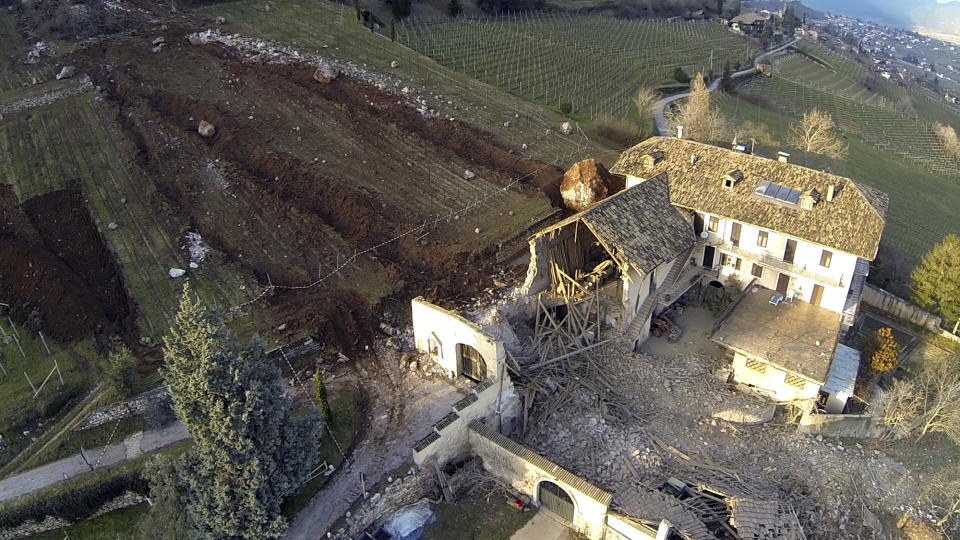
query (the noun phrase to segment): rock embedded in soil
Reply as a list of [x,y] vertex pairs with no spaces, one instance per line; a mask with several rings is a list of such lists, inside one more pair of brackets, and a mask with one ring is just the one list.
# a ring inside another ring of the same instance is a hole
[[201,136],[206,137],[212,137],[216,132],[216,127],[212,124],[204,120],[201,120],[198,127],[198,132]]
[[615,186],[616,182],[614,177],[604,166],[593,159],[588,159],[575,163],[564,175],[560,189],[564,204],[567,208],[577,212],[582,211],[605,198],[616,190]]
[[560,126],[560,132],[564,135],[570,135],[574,132],[574,128],[572,123],[568,121],[569,122],[563,122]]
[[71,65],[67,65],[69,66],[64,66],[56,76],[57,80],[67,79],[73,76],[76,72],[76,67]]
[[116,222],[110,222],[107,227],[110,230],[117,230],[119,226],[118,225]]
[[323,62],[314,72],[313,77],[315,81],[322,83],[329,83],[338,77],[340,73],[339,67],[329,62]]
[[476,178],[476,173],[470,170],[465,170],[464,173],[464,178],[467,180],[472,180]]
[[174,279],[182,277],[186,274],[186,270],[178,268],[170,268],[168,272],[169,277]]

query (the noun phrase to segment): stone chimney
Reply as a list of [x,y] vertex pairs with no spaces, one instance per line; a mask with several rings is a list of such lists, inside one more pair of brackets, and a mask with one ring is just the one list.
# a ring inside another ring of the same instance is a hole
[[782,151],[778,152],[778,161],[782,163],[789,163],[789,159],[790,155],[791,154]]
[[677,137],[678,139],[682,139],[683,137],[683,132],[684,128],[682,125],[678,125],[680,126],[677,126]]

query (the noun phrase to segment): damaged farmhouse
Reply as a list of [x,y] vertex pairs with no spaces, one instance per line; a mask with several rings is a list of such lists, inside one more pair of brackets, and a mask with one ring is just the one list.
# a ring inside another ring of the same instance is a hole
[[[436,470],[444,485],[451,464],[475,462],[519,495],[518,504],[539,506],[588,538],[804,538],[795,511],[771,491],[749,487],[720,467],[694,468],[631,488],[600,486],[518,441],[543,429],[541,422],[575,395],[593,400],[604,419],[643,422],[642,404],[623,398],[603,372],[642,347],[654,335],[675,343],[684,332],[673,320],[683,304],[712,291],[724,291],[732,299],[714,319],[707,338],[727,354],[729,381],[773,403],[802,403],[807,412],[842,413],[852,395],[860,360],[858,351],[839,342],[856,319],[870,261],[876,257],[887,206],[887,195],[844,178],[791,164],[785,154],[774,160],[679,139],[656,137],[625,150],[610,172],[594,160],[580,161],[567,172],[560,190],[566,206],[576,212],[534,234],[529,241],[530,254],[524,282],[497,305],[481,306],[462,315],[417,298],[411,303],[415,345],[434,369],[468,391],[413,447],[413,461],[424,470]],[[654,438],[657,446],[690,460],[684,453]],[[536,406],[538,395],[553,400]]]

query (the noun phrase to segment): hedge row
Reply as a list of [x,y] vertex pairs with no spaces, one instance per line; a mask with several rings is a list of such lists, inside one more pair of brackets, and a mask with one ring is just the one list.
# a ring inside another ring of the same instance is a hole
[[134,469],[123,469],[112,474],[108,470],[104,476],[81,477],[76,480],[79,485],[69,482],[27,496],[20,500],[0,505],[0,529],[4,529],[16,527],[28,521],[42,521],[47,515],[65,519],[71,522],[77,522],[88,518],[106,503],[130,491],[142,494],[148,494],[148,485],[139,467]]

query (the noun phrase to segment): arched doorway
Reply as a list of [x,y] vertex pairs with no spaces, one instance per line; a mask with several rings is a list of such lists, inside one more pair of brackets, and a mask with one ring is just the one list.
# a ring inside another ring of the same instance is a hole
[[472,346],[465,344],[457,344],[457,352],[459,368],[460,373],[468,378],[478,382],[487,378],[487,369],[486,364],[481,354]]
[[547,510],[570,523],[574,523],[574,504],[572,498],[558,485],[549,481],[542,481],[538,487],[538,499],[542,508]]

